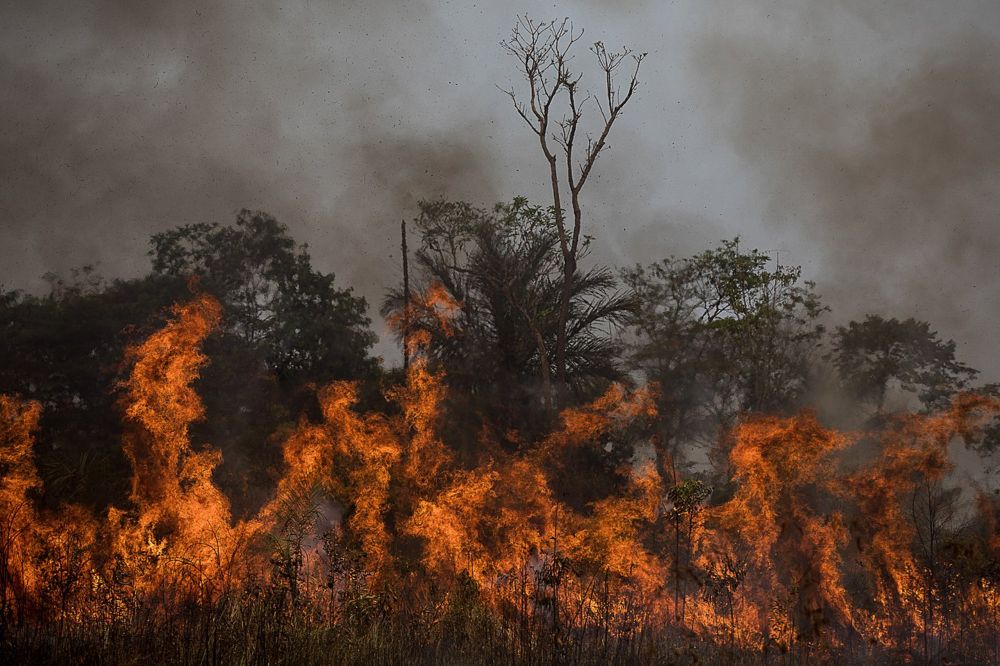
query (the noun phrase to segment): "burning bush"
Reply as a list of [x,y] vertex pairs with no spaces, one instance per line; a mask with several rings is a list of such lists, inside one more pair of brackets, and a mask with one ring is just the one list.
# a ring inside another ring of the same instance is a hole
[[[955,495],[943,486],[951,441],[972,434],[1000,411],[997,399],[963,393],[942,413],[894,417],[874,432],[841,433],[822,426],[813,413],[746,418],[730,432],[734,490],[730,498],[710,505],[710,488],[691,479],[668,486],[661,477],[652,438],[656,392],[614,386],[592,403],[563,411],[559,425],[543,439],[511,450],[491,445],[486,431],[479,459],[465,462],[439,433],[448,390],[443,373],[432,371],[418,337],[405,383],[386,391],[389,411],[360,413],[356,385],[337,381],[320,390],[321,420],[303,420],[284,440],[284,471],[269,502],[253,517],[235,520],[212,475],[222,458],[212,446],[192,444],[189,427],[205,414],[193,383],[208,360],[201,347],[220,319],[219,303],[204,293],[175,308],[171,320],[130,351],[131,372],[122,389],[122,409],[127,426],[123,445],[132,467],[131,503],[98,517],[83,507],[39,508],[33,499],[41,484],[31,457],[41,405],[7,396],[0,398],[0,506],[3,510],[0,595],[8,642],[37,656],[88,643],[90,632],[182,632],[208,631],[199,655],[223,649],[221,631],[257,632],[240,653],[249,657],[299,635],[298,649],[309,651],[332,635],[363,652],[427,659],[439,649],[471,660],[550,653],[557,660],[624,659],[682,648],[702,656],[796,650],[852,657],[959,650],[988,660],[996,648],[998,538],[993,503],[983,495],[965,522],[985,526],[979,537],[955,527]],[[606,450],[625,443],[637,453],[618,471],[626,480],[619,491],[577,507],[560,493],[564,454],[580,446]],[[863,440],[879,444],[873,465],[856,471],[842,469],[842,455]],[[411,636],[407,644],[371,644],[378,631]],[[62,648],[39,642],[37,630],[59,632]],[[171,651],[171,659],[186,660],[191,654]]]

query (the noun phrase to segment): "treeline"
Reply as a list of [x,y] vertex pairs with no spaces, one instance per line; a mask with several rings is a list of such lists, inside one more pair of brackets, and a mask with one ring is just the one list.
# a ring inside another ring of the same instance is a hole
[[[657,385],[658,417],[654,442],[661,473],[674,480],[696,473],[720,493],[729,485],[727,431],[753,414],[791,414],[804,407],[824,408],[835,426],[857,427],[884,417],[891,408],[941,409],[960,391],[971,389],[978,372],[955,359],[955,342],[941,340],[928,322],[871,315],[827,330],[828,311],[812,283],[802,279],[800,267],[778,265],[770,256],[732,240],[695,255],[619,270],[596,265],[573,273],[568,311],[565,384],[554,382],[562,265],[552,210],[519,199],[484,210],[463,202],[424,202],[410,229],[416,236],[408,329],[429,336],[428,354],[449,383],[449,440],[471,460],[484,427],[512,450],[550,431],[559,409],[593,400],[613,383]],[[368,408],[385,408],[378,392],[403,376],[369,355],[375,338],[364,299],[312,267],[309,253],[289,236],[286,227],[265,213],[242,211],[233,225],[191,224],[154,235],[150,242],[151,273],[139,279],[106,281],[90,266],[72,272],[68,279],[49,274],[50,292],[40,296],[5,290],[0,301],[0,392],[39,401],[44,411],[36,453],[45,483],[45,503],[81,502],[98,509],[126,498],[128,471],[121,449],[120,385],[128,368],[127,349],[164,322],[171,306],[198,291],[210,293],[224,305],[224,324],[205,347],[211,361],[195,387],[206,404],[207,419],[194,426],[194,439],[222,447],[224,460],[219,481],[241,511],[250,511],[266,500],[280,471],[280,440],[300,417],[317,415],[316,389],[334,380],[360,380]],[[593,489],[606,485],[635,451],[614,448],[601,460],[577,461],[603,471],[580,485]],[[402,321],[405,297],[401,286],[387,294],[381,314]],[[993,432],[973,445],[984,455],[996,448]],[[441,293],[456,310],[446,319],[438,315]],[[588,237],[579,248],[581,262],[591,249]],[[423,296],[437,289],[438,303]]]
[[151,271],[144,278],[106,281],[92,266],[75,270],[67,277],[48,275],[49,293],[39,296],[8,290],[0,294],[0,392],[40,402],[43,413],[36,450],[48,506],[75,501],[98,509],[127,499],[129,467],[122,453],[121,385],[131,367],[128,351],[165,322],[172,306],[202,291],[214,295],[224,306],[224,324],[206,343],[212,363],[197,380],[209,417],[195,426],[195,440],[221,447],[226,461],[219,480],[242,513],[265,502],[281,469],[281,435],[303,415],[316,414],[315,389],[337,378],[377,382],[383,370],[369,352],[375,338],[364,299],[335,283],[334,276],[313,269],[307,249],[296,244],[283,225],[265,213],[241,211],[233,225],[193,224],[156,234],[150,240]]

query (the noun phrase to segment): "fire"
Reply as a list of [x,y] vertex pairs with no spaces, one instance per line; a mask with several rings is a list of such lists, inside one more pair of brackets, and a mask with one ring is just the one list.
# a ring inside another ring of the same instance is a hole
[[[859,510],[859,561],[874,580],[876,609],[868,617],[868,631],[874,639],[897,646],[905,645],[916,634],[935,631],[933,612],[934,603],[928,577],[931,573],[918,562],[913,544],[921,539],[922,528],[940,529],[933,525],[919,526],[916,514],[917,491],[922,487],[927,491],[927,501],[933,501],[932,490],[952,468],[948,455],[948,446],[955,437],[968,435],[977,427],[981,426],[1000,409],[998,399],[963,393],[943,413],[928,415],[907,414],[897,417],[882,435],[882,454],[873,468],[855,473],[846,480],[845,493],[857,503]],[[891,635],[890,626],[895,628],[895,635]]]
[[[204,406],[191,385],[207,360],[200,347],[204,340],[219,324],[222,307],[212,298],[204,294],[174,309],[174,319],[131,352],[136,361],[125,386],[125,416],[132,427],[122,444],[133,468],[131,498],[138,516],[134,521],[113,509],[108,519],[113,529],[116,553],[131,567],[144,558],[154,560],[157,569],[177,569],[177,573],[202,592],[213,592],[228,584],[227,577],[233,574],[246,526],[233,526],[228,500],[212,481],[212,472],[221,462],[221,454],[209,448],[195,451],[188,436],[191,423],[204,417]],[[158,577],[142,576],[140,582],[159,585]]]
[[[77,505],[42,511],[34,502],[42,486],[31,456],[41,405],[0,395],[0,609],[8,618],[55,617],[62,623],[184,599],[205,603],[264,582],[294,604],[316,604],[316,615],[332,622],[343,595],[391,592],[414,604],[440,589],[453,601],[468,583],[496,613],[514,613],[558,633],[601,625],[606,636],[627,635],[641,624],[680,627],[715,645],[767,651],[797,644],[836,649],[857,638],[888,650],[911,650],[952,635],[954,618],[943,615],[930,531],[942,529],[934,510],[950,467],[947,448],[958,437],[969,436],[1000,411],[999,400],[963,394],[942,414],[898,416],[873,432],[843,433],[824,427],[813,413],[746,418],[730,432],[733,485],[711,502],[709,487],[678,479],[673,491],[660,475],[649,425],[657,416],[651,391],[614,385],[590,404],[565,410],[551,433],[537,442],[520,441],[512,452],[499,447],[484,428],[478,460],[456,456],[442,434],[449,400],[446,378],[432,367],[426,335],[410,337],[412,360],[404,383],[384,393],[392,409],[366,413],[360,410],[357,385],[335,381],[317,392],[322,418],[316,422],[303,418],[283,443],[284,468],[271,500],[251,519],[233,520],[228,499],[212,479],[222,455],[209,443],[192,443],[189,428],[206,414],[193,384],[208,360],[201,346],[220,323],[221,305],[204,293],[175,308],[171,320],[130,352],[131,372],[122,389],[122,410],[127,426],[123,447],[133,470],[130,503],[98,518]],[[618,470],[621,491],[576,507],[558,493],[562,457],[578,446],[608,451],[628,439],[638,452]],[[964,581],[963,613],[981,628],[996,620],[1000,597],[995,582],[980,577]],[[439,289],[416,298],[412,317],[432,317],[448,336],[462,308]],[[984,552],[1000,557],[995,502],[981,493],[973,505],[993,531],[983,535]],[[873,463],[853,471],[845,463],[860,445],[877,448]]]
[[28,494],[42,485],[32,461],[33,432],[37,429],[42,407],[36,402],[24,402],[0,394],[0,467],[3,471],[3,480],[0,486],[0,513],[3,517],[0,527],[0,554],[3,568],[0,572],[0,601],[5,612],[12,612],[22,617],[39,584],[39,571],[33,565],[34,555],[39,545],[34,538],[33,528],[37,521],[35,511]]
[[[700,565],[711,577],[728,585],[727,596],[721,600],[726,612],[716,613],[710,608],[694,609],[700,624],[711,633],[739,632],[743,636],[771,637],[780,643],[820,637],[825,626],[834,623],[850,625],[852,613],[843,584],[840,548],[849,540],[840,511],[821,512],[817,506],[836,489],[832,455],[849,446],[850,437],[822,427],[810,412],[788,418],[766,417],[744,423],[733,432],[735,443],[730,456],[738,486],[731,500],[709,511],[710,527],[699,534]],[[739,592],[739,601],[729,597]]]

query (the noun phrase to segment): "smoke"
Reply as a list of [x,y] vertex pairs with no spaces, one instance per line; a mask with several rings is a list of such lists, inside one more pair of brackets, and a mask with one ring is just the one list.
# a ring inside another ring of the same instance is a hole
[[[40,290],[42,273],[97,262],[108,277],[142,275],[149,234],[179,224],[201,221],[229,222],[240,208],[261,208],[288,224],[295,239],[309,243],[315,264],[376,303],[399,276],[398,225],[421,198],[448,197],[484,205],[522,193],[546,204],[548,195],[538,146],[494,84],[518,83],[515,68],[498,47],[516,13],[527,11],[538,20],[567,15],[588,32],[577,63],[588,89],[598,86],[585,45],[592,38],[649,51],[638,95],[617,125],[583,196],[588,232],[596,236],[594,261],[624,265],[692,252],[734,234],[761,248],[791,250],[788,260],[806,265],[842,321],[869,311],[925,318],[962,343],[966,361],[1000,376],[987,332],[997,326],[998,271],[995,215],[1000,155],[999,6],[991,0],[803,3],[789,0],[606,3],[587,2],[458,7],[428,0],[404,4],[347,0],[263,6],[224,1],[216,3],[86,0],[76,3],[9,3],[0,10],[0,174],[0,285]],[[393,342],[385,335],[378,352],[393,353]]]
[[[336,272],[342,285],[355,285],[371,301],[377,301],[394,277],[388,257],[398,249],[398,216],[410,213],[417,198],[444,196],[489,200],[495,195],[489,142],[475,113],[456,116],[472,90],[448,91],[447,78],[462,79],[443,65],[428,73],[416,66],[428,44],[441,44],[442,21],[426,3],[331,2],[249,7],[243,3],[170,3],[95,0],[79,3],[44,2],[4,7],[0,30],[0,111],[5,119],[0,131],[0,233],[4,241],[0,285],[39,290],[43,273],[96,262],[108,277],[140,275],[149,269],[145,253],[150,233],[181,224],[204,221],[229,223],[240,208],[261,208],[288,224],[295,239],[309,244],[318,268]],[[456,113],[441,113],[450,103]]]
[[354,274],[362,283],[379,284],[383,289],[401,280],[399,224],[400,217],[412,215],[420,200],[443,199],[463,199],[480,203],[491,202],[500,196],[495,185],[496,174],[489,158],[491,147],[477,131],[475,120],[465,125],[422,136],[393,132],[383,132],[379,127],[349,142],[344,149],[344,160],[354,174],[345,180],[349,185],[338,195],[334,208],[338,212],[341,242],[349,242],[352,253],[368,256],[377,262],[368,265],[369,275]]
[[[240,36],[220,13],[172,4],[95,2],[64,7],[64,3],[42,4],[5,22],[2,57],[4,133],[2,140],[4,177],[2,187],[4,234],[16,248],[13,283],[30,286],[42,271],[98,260],[113,274],[132,273],[144,266],[143,247],[149,232],[168,225],[206,219],[259,201],[265,174],[260,162],[238,160],[238,146],[252,144],[258,154],[281,155],[277,113],[249,116],[239,110],[268,103],[267,95],[253,79],[237,86],[227,85],[236,62],[253,57],[253,48],[240,47]],[[286,188],[276,188],[281,205],[291,198]]]
[[[997,324],[996,304],[1000,295],[996,194],[1000,181],[1000,49],[994,36],[972,26],[941,23],[919,48],[905,48],[895,32],[913,27],[895,25],[889,17],[906,17],[902,7],[891,2],[894,13],[879,13],[860,3],[844,3],[779,14],[782,3],[764,3],[774,14],[755,18],[771,24],[762,31],[731,28],[702,35],[693,56],[713,122],[721,129],[766,198],[765,216],[779,234],[822,253],[816,276],[841,321],[868,311],[925,318],[940,327],[942,333],[967,344],[960,350],[976,364],[995,375],[1000,369],[992,351],[991,331]],[[842,36],[846,25],[862,21],[849,31],[886,45],[873,48],[858,37],[853,44]],[[915,13],[925,21],[935,13],[922,4]]]

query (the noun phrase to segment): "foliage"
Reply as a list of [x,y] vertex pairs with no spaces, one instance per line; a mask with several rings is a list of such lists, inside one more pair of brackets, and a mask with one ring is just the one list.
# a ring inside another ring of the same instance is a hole
[[713,445],[719,432],[726,429],[741,412],[786,411],[798,407],[809,383],[811,359],[824,331],[817,318],[825,311],[812,283],[801,279],[800,267],[777,265],[770,269],[771,258],[757,250],[743,251],[737,238],[691,257],[666,259],[646,267],[637,266],[622,272],[626,282],[633,290],[639,307],[630,321],[635,336],[629,352],[632,366],[661,387],[661,455],[667,463],[691,454],[692,445]]
[[44,409],[38,453],[47,496],[52,502],[77,501],[100,507],[121,499],[128,490],[116,388],[122,379],[124,350],[162,321],[170,306],[188,296],[192,288],[215,293],[224,304],[225,328],[207,342],[211,363],[199,381],[199,390],[205,397],[208,418],[194,427],[197,440],[219,442],[227,462],[219,472],[223,486],[238,497],[237,511],[247,511],[267,498],[269,477],[281,456],[269,437],[302,412],[316,409],[310,386],[340,378],[373,379],[378,367],[367,351],[374,340],[364,300],[335,285],[333,275],[314,270],[305,248],[297,247],[284,226],[265,213],[242,211],[233,226],[210,224],[185,225],[154,235],[151,240],[152,274],[137,279],[106,281],[92,265],[74,271],[67,277],[48,273],[49,292],[41,297],[8,290],[0,295],[0,391],[40,400]]
[[838,326],[833,336],[832,358],[843,383],[861,399],[875,405],[880,412],[883,408],[890,383],[896,381],[903,390],[916,394],[926,409],[941,408],[955,393],[964,388],[979,373],[955,359],[956,342],[940,340],[928,323],[910,318],[901,321],[868,314],[862,322],[851,321],[846,327]]
[[[808,409],[791,418],[810,388],[823,306],[798,267],[771,267],[767,256],[730,241],[713,250],[624,272],[628,294],[604,267],[573,275],[567,404],[557,418],[542,397],[556,374],[562,262],[551,211],[518,199],[485,212],[461,202],[425,202],[419,218],[418,281],[408,308],[402,292],[390,294],[384,311],[417,341],[405,379],[385,388],[379,412],[358,403],[372,369],[363,303],[317,270],[272,217],[246,213],[231,227],[192,224],[154,238],[154,273],[139,280],[106,282],[91,268],[51,281],[48,296],[0,293],[4,390],[36,397],[42,405],[8,398],[10,427],[2,428],[0,558],[0,654],[22,661],[378,663],[767,663],[777,657],[850,663],[880,661],[996,662],[999,603],[997,499],[982,490],[973,499],[950,478],[949,446],[960,437],[986,452],[996,443],[997,387],[956,395],[974,376],[922,322],[883,337],[873,318],[837,330],[835,363],[866,401],[880,401],[894,380],[924,399],[927,414],[886,414],[858,436],[829,429]],[[197,324],[198,353],[180,353],[177,321],[146,337],[163,319],[166,305],[187,296],[192,275],[198,289],[219,295],[222,332]],[[694,443],[716,444],[719,478],[714,488],[677,466]],[[119,357],[143,336],[148,354],[140,380],[123,380]],[[661,387],[630,392],[619,384],[625,362]],[[129,510],[123,485],[122,438],[135,470]],[[627,322],[636,334],[625,350],[613,332]],[[145,415],[123,434],[119,412]],[[27,446],[40,414],[38,448]]]
[[[556,313],[556,334],[553,358],[555,377],[560,389],[568,383],[571,328],[571,305],[579,260],[589,239],[583,232],[583,208],[580,197],[598,159],[606,147],[611,129],[639,88],[638,72],[646,55],[625,47],[620,51],[609,51],[601,41],[594,42],[590,50],[594,55],[602,84],[597,93],[584,93],[579,86],[583,75],[573,70],[574,46],[583,35],[583,30],[577,31],[567,17],[561,21],[537,22],[525,15],[517,18],[509,38],[500,44],[517,64],[518,71],[527,83],[527,94],[522,96],[512,87],[504,92],[510,97],[516,112],[536,136],[547,164],[552,196],[551,214],[557,235],[562,270],[559,279],[559,298]],[[587,103],[597,107],[601,120],[591,133],[582,121]],[[627,62],[625,84],[621,86],[622,68]],[[570,224],[567,210],[573,212]]]
[[109,282],[99,279],[93,267],[86,267],[66,279],[50,275],[51,291],[42,297],[10,292],[0,305],[0,392],[18,394],[40,401],[43,407],[41,440],[37,448],[47,496],[54,502],[72,501],[98,505],[123,496],[127,490],[124,458],[121,452],[121,429],[114,388],[121,375],[121,361],[125,350],[136,337],[158,323],[157,314],[188,292],[180,282],[159,277]]
[[[421,243],[415,254],[419,277],[415,291],[426,291],[431,284],[441,285],[457,308],[445,326],[436,314],[411,302],[409,329],[431,336],[430,354],[446,370],[450,384],[502,411],[507,404],[513,415],[534,411],[555,371],[554,361],[559,327],[558,315],[562,265],[551,211],[518,198],[485,211],[463,202],[423,202],[416,223]],[[617,290],[614,274],[603,266],[573,274],[568,322],[567,381],[577,399],[591,397],[610,381],[622,378],[618,345],[613,333],[634,306],[629,296]],[[400,288],[388,295],[382,313],[402,320],[404,298]],[[579,251],[584,255],[590,248],[586,241]]]
[[372,373],[373,363],[366,352],[376,339],[370,330],[364,299],[352,295],[352,289],[338,289],[334,283],[334,275],[314,270],[306,247],[296,247],[285,226],[264,212],[244,210],[238,214],[234,225],[202,224],[184,225],[152,236],[150,253],[154,274],[179,277],[198,276],[202,287],[217,297],[224,304],[227,335],[265,353],[268,368],[282,378],[322,382]]

